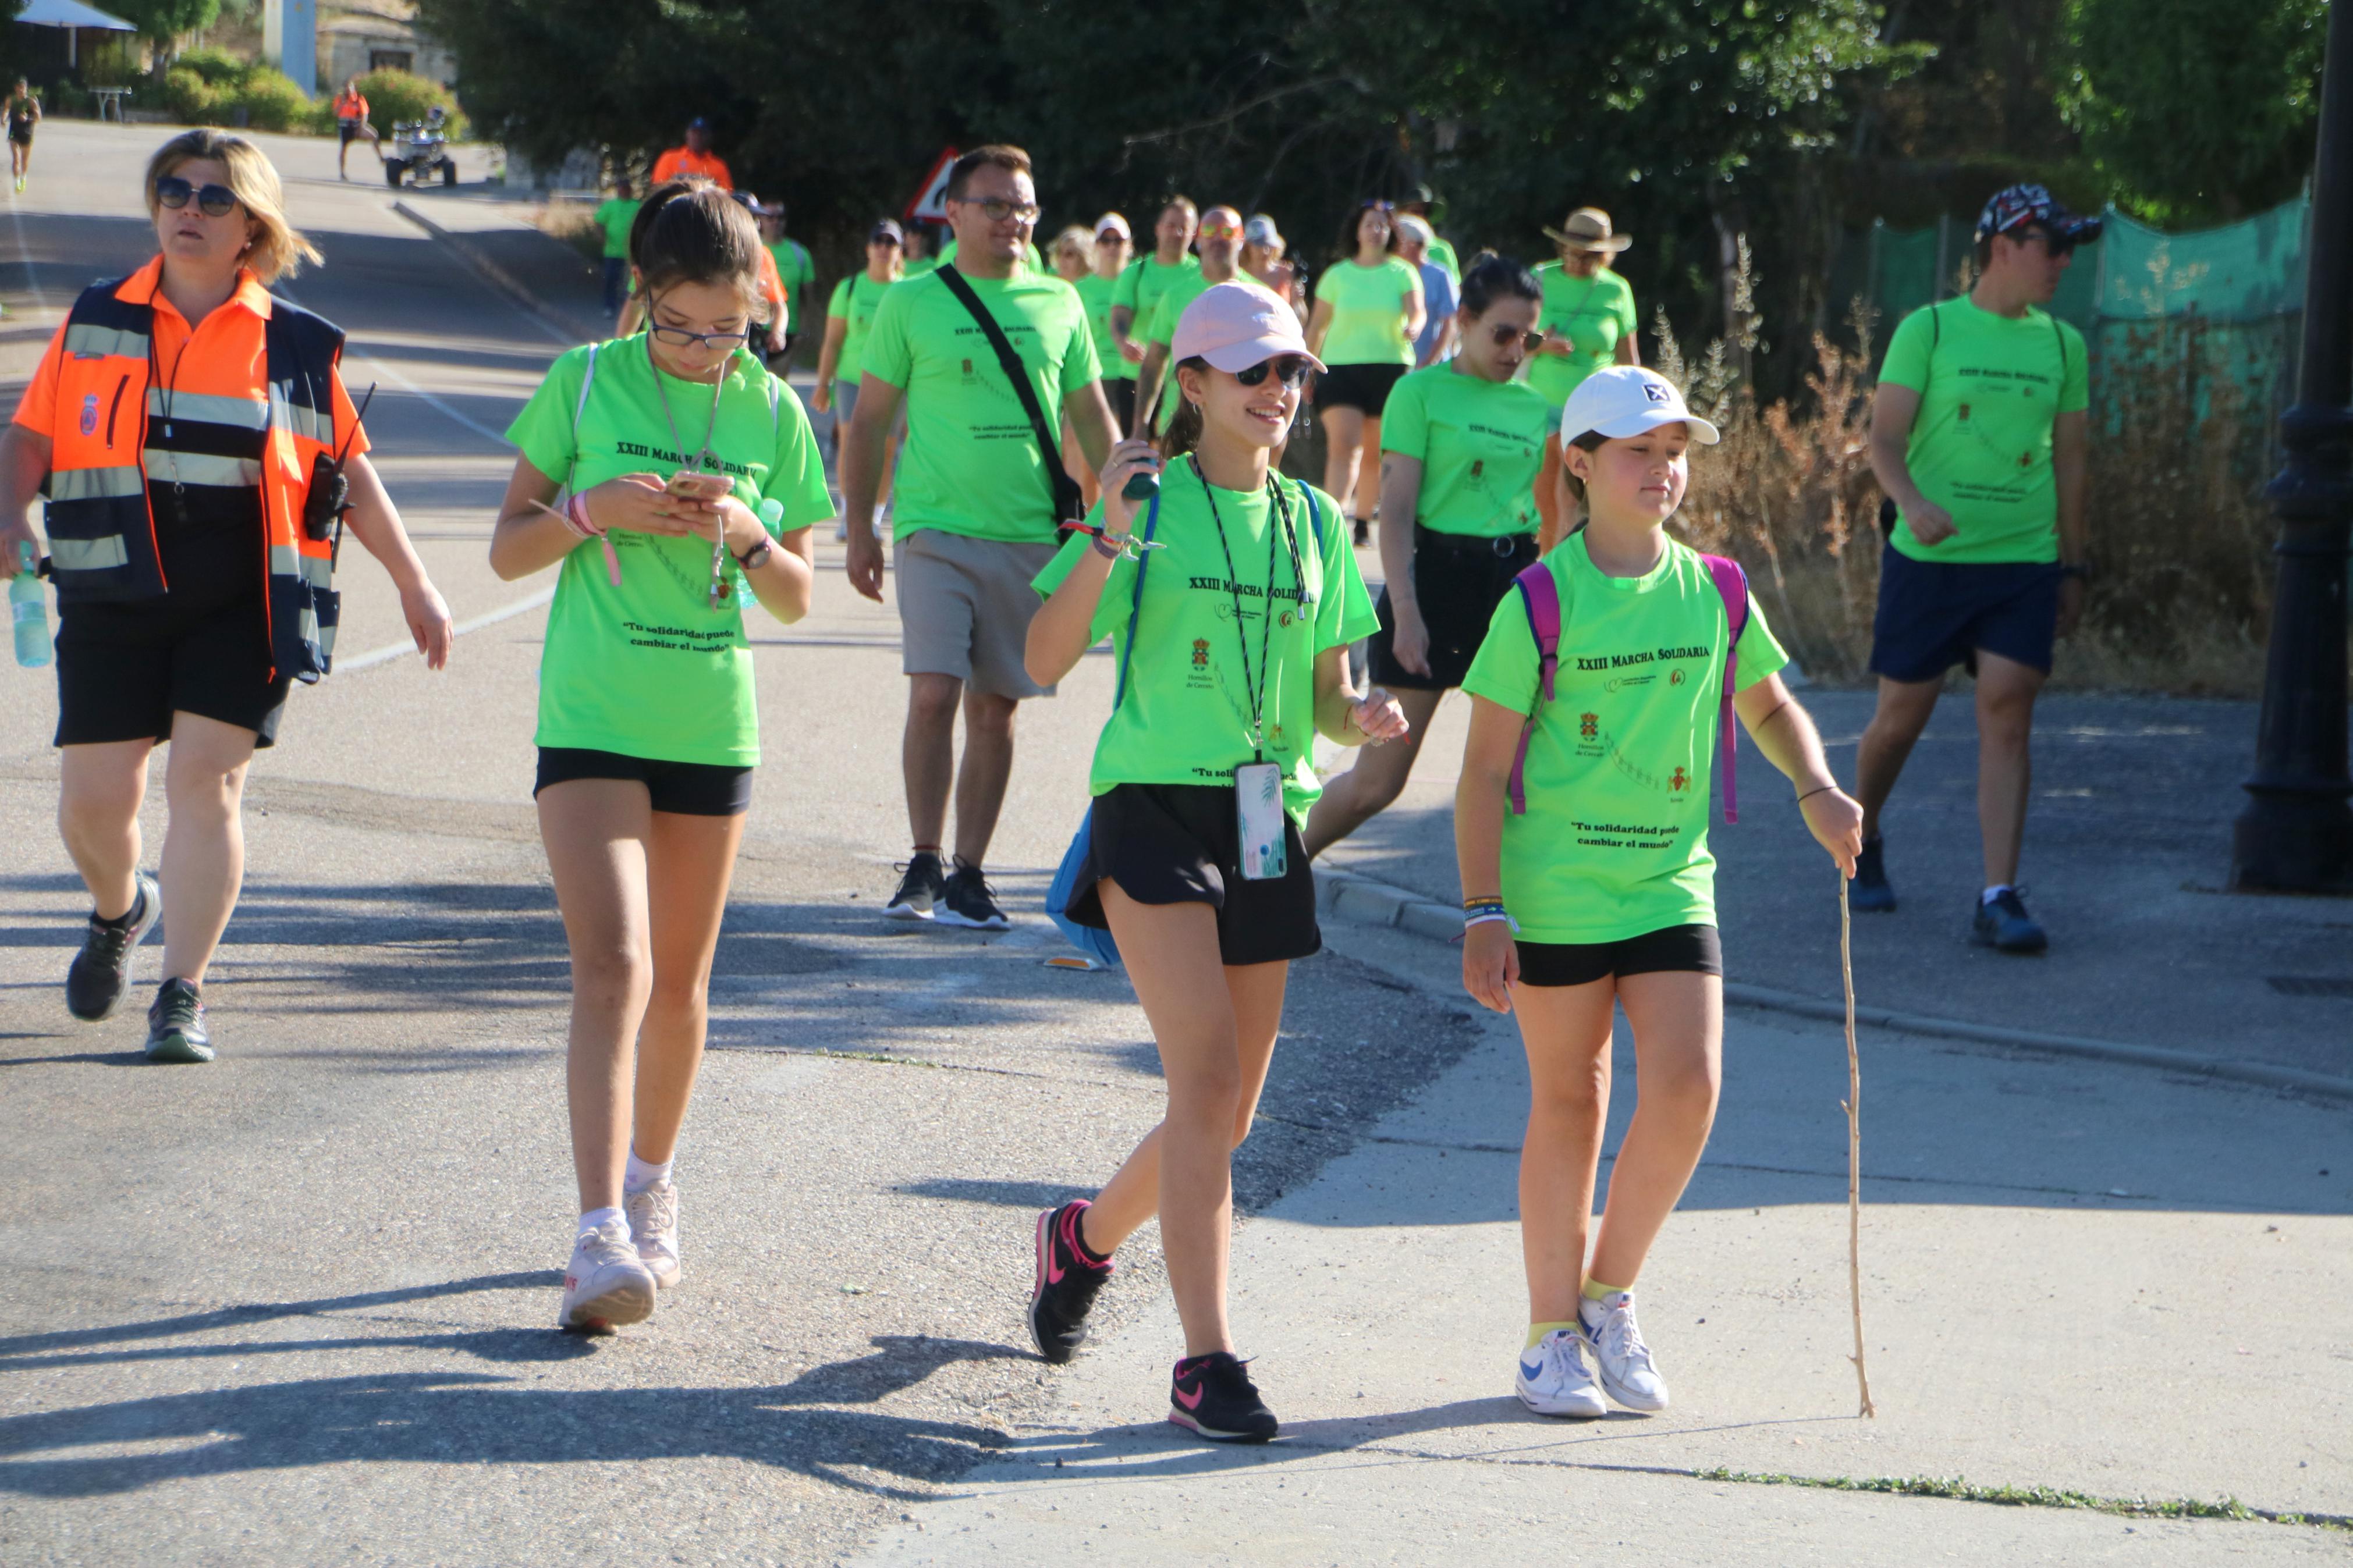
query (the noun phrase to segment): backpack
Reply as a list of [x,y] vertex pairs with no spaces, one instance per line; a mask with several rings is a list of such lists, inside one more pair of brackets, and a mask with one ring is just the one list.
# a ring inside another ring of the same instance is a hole
[[[1522,598],[1540,657],[1540,703],[1525,721],[1507,786],[1512,814],[1522,816],[1527,811],[1524,771],[1530,742],[1542,705],[1553,700],[1563,621],[1557,584],[1549,567],[1540,561],[1519,573],[1514,583]],[[1725,557],[1700,555],[1726,608],[1729,631],[1722,684],[1719,725],[1723,755],[1724,810],[1726,823],[1736,824],[1736,728],[1733,708],[1736,672],[1737,645],[1748,620],[1749,595],[1746,572],[1737,563]]]

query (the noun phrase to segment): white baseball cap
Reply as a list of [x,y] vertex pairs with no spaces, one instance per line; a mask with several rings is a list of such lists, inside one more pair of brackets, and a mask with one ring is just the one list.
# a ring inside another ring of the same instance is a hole
[[1322,372],[1326,366],[1306,349],[1297,314],[1275,294],[1253,281],[1232,279],[1208,287],[1185,308],[1176,326],[1170,353],[1176,362],[1198,356],[1219,371],[1234,374],[1283,354],[1297,354]]
[[1684,423],[1694,442],[1705,445],[1717,444],[1721,436],[1713,423],[1691,414],[1675,384],[1655,372],[1639,366],[1611,365],[1593,372],[1570,395],[1563,412],[1559,438],[1564,448],[1589,431],[1609,438],[1627,438],[1669,424]]
[[1106,231],[1116,232],[1122,239],[1132,239],[1132,235],[1127,220],[1119,212],[1112,211],[1104,214],[1094,225],[1093,235],[1098,237]]

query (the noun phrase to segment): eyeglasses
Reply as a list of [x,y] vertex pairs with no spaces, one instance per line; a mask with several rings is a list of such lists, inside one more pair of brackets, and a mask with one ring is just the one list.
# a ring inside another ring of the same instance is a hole
[[978,206],[992,223],[1002,223],[1011,219],[1023,224],[1034,224],[1041,214],[1041,208],[1035,203],[1018,203],[999,198],[955,198],[961,205]]
[[668,346],[681,348],[718,349],[723,352],[731,352],[747,342],[751,334],[749,324],[744,329],[732,332],[701,333],[685,329],[657,324],[652,321],[652,307],[649,308],[647,318],[648,329],[652,337]]
[[1530,353],[1538,352],[1547,336],[1543,331],[1526,331],[1505,325],[1497,325],[1491,329],[1491,341],[1498,347],[1507,346],[1516,339],[1523,341],[1525,348]]
[[1314,373],[1314,365],[1303,356],[1293,354],[1276,357],[1235,373],[1235,380],[1243,386],[1256,386],[1263,383],[1271,371],[1283,385],[1295,389],[1303,387]]
[[183,209],[193,198],[203,215],[211,217],[224,217],[241,204],[234,191],[221,184],[206,184],[199,189],[185,179],[175,175],[167,175],[158,180],[155,190],[156,199],[161,206],[173,210]]

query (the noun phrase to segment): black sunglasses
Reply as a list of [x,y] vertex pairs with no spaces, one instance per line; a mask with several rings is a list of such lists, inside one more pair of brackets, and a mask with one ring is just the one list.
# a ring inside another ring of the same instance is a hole
[[1296,389],[1303,386],[1314,373],[1314,365],[1301,355],[1282,355],[1234,373],[1236,381],[1243,386],[1256,386],[1264,382],[1271,370],[1283,385]]
[[184,208],[193,197],[203,215],[211,217],[226,216],[240,204],[233,190],[220,184],[207,184],[199,189],[185,179],[175,175],[167,175],[158,180],[155,189],[156,199],[161,206],[173,210]]
[[1525,348],[1531,353],[1537,352],[1546,340],[1546,334],[1541,331],[1526,331],[1505,325],[1497,325],[1491,329],[1492,342],[1498,346],[1507,346],[1516,339],[1523,340]]

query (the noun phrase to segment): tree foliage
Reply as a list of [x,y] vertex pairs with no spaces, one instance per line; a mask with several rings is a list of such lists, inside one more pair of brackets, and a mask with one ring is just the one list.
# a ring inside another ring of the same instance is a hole
[[2070,0],[2063,25],[2073,74],[2063,103],[2087,153],[2116,181],[2118,197],[2158,218],[2232,217],[2275,204],[2294,193],[2311,160],[2326,34],[2327,0]]
[[168,47],[176,37],[211,26],[221,12],[221,0],[111,0],[103,8],[133,24],[142,37]]

